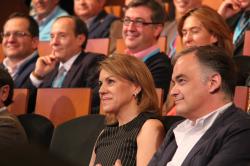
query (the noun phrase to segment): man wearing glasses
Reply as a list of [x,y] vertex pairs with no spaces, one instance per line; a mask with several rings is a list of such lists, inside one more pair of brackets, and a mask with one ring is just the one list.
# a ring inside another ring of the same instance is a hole
[[136,0],[129,3],[125,12],[123,20],[123,28],[122,33],[125,44],[127,48],[126,52],[129,54],[141,59],[147,66],[151,72],[156,86],[156,88],[162,88],[164,91],[164,99],[165,99],[169,88],[171,77],[171,65],[170,60],[165,53],[162,53],[157,45],[157,41],[161,33],[165,19],[165,11],[163,7],[159,3],[154,0]]
[[33,71],[38,55],[37,51],[38,43],[39,29],[37,24],[35,20],[31,17],[27,15],[20,13],[13,13],[4,24],[2,35],[2,48],[4,57],[3,63],[0,64],[0,67],[7,69],[11,76],[14,81],[16,88],[27,88],[26,83],[29,78],[29,74]]

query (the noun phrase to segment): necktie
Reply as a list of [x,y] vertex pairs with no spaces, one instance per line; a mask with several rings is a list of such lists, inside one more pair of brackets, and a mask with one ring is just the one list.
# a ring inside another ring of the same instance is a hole
[[56,77],[55,78],[52,85],[53,88],[61,88],[62,86],[62,84],[66,75],[66,69],[62,66],[61,66]]

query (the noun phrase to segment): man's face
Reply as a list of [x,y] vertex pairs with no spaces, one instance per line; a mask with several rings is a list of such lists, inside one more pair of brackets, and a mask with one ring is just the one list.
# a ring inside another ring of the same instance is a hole
[[3,28],[3,37],[2,44],[3,52],[5,56],[10,58],[11,59],[21,60],[32,54],[35,49],[37,48],[38,44],[38,38],[36,37],[32,37],[29,31],[28,32],[29,24],[28,20],[27,20],[23,18],[14,18],[9,20],[5,23],[5,24]]
[[193,120],[191,119],[196,119],[202,112],[206,110],[208,100],[209,92],[209,87],[205,72],[202,69],[197,59],[193,54],[194,53],[190,53],[190,54],[180,57],[177,61],[174,67],[173,72],[172,79],[173,87],[170,92],[171,94],[174,98],[177,114],[184,117]]
[[197,7],[201,5],[201,1],[203,0],[174,0],[174,5],[177,12],[178,13],[182,15],[186,13],[189,10],[193,8]]
[[56,7],[59,1],[60,0],[32,0],[33,6],[35,11],[38,16],[39,17],[43,18],[50,14],[52,10]]
[[77,16],[85,20],[97,15],[103,8],[104,2],[104,0],[74,0],[74,11]]
[[82,48],[81,47],[83,43],[86,39],[84,35],[76,35],[74,31],[75,29],[75,25],[73,20],[69,18],[61,18],[54,23],[51,30],[51,39],[50,44],[52,48],[52,52],[60,61],[64,62],[66,61],[76,54],[81,51]]
[[126,10],[124,20],[122,33],[124,41],[126,46],[129,50],[130,52],[135,53],[143,50],[150,47],[155,44],[156,44],[157,40],[157,36],[161,33],[162,27],[161,25],[143,24],[144,23],[152,23],[151,17],[152,13],[152,12],[149,8],[142,6],[138,6],[140,7],[136,7],[130,8]]

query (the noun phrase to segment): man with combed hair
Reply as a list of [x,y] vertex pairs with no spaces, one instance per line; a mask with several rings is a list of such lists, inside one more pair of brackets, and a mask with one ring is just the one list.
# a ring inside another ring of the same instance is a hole
[[184,50],[176,56],[172,77],[173,87],[170,92],[174,99],[177,114],[186,118],[186,120],[173,125],[167,134],[163,143],[150,162],[149,166],[187,166],[228,165],[240,165],[242,166],[250,164],[250,146],[249,142],[250,136],[250,118],[247,113],[236,107],[233,103],[233,97],[236,80],[236,73],[234,64],[231,57],[221,48],[214,46],[202,46],[200,47],[194,47]]

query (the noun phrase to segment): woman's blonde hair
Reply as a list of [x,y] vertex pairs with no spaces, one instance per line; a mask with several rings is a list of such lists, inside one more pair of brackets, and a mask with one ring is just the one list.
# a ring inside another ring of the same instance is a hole
[[100,63],[100,70],[104,70],[116,76],[120,77],[133,83],[140,86],[141,87],[141,91],[137,94],[136,98],[140,113],[141,112],[153,112],[159,114],[158,100],[154,84],[153,78],[151,74],[151,73],[147,67],[142,61],[135,57],[129,55],[113,54],[114,55],[106,59]]

